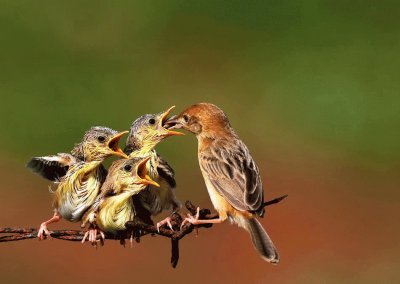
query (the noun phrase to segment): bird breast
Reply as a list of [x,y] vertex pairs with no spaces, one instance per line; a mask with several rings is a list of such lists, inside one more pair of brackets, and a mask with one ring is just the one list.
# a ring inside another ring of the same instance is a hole
[[135,214],[133,206],[132,198],[132,194],[126,193],[122,193],[115,196],[108,197],[103,203],[100,208],[96,221],[100,229],[104,231],[114,233],[121,230],[125,230],[125,223],[133,219]]
[[97,166],[93,169],[89,163],[78,164],[76,167],[71,168],[65,177],[60,183],[55,193],[55,207],[62,217],[70,221],[75,222],[79,221],[84,213],[93,203],[99,193],[102,181],[104,179],[102,171]]
[[217,191],[209,180],[207,176],[207,174],[202,171],[203,177],[212,203],[215,209],[219,214],[219,217],[223,220],[225,220],[228,216],[233,215],[235,210],[218,191]]

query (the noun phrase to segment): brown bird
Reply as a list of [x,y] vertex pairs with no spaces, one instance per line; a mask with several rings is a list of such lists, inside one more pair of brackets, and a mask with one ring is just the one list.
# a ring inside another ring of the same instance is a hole
[[190,222],[194,225],[208,223],[221,223],[227,219],[250,232],[252,241],[256,249],[264,260],[275,264],[279,262],[279,255],[272,241],[255,216],[264,217],[264,196],[263,187],[259,171],[247,147],[233,130],[225,113],[215,105],[208,103],[200,103],[189,107],[178,115],[168,120],[166,124],[171,128],[182,128],[196,135],[198,142],[198,156],[200,168],[209,194],[214,207],[219,212],[219,218],[211,220],[199,220],[199,208],[196,216],[188,215],[184,223]]
[[100,188],[105,179],[107,172],[101,164],[108,157],[113,155],[128,158],[118,146],[119,139],[128,131],[119,133],[116,131],[106,127],[93,127],[85,133],[82,141],[74,147],[70,154],[64,153],[60,153],[56,155],[32,158],[27,165],[31,170],[45,178],[54,182],[58,186],[54,192],[54,214],[52,218],[46,221],[41,224],[38,233],[38,238],[42,239],[50,234],[47,228],[48,224],[57,222],[62,218],[72,222],[80,221],[84,213],[92,204],[100,192]]

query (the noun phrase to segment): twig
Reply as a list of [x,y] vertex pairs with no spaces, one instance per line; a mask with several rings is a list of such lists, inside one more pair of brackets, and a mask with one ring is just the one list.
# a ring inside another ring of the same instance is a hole
[[[150,234],[151,235],[157,235],[171,239],[171,265],[175,268],[178,263],[179,257],[179,241],[187,235],[193,232],[194,228],[211,228],[213,224],[203,224],[194,226],[193,224],[187,223],[180,229],[183,219],[179,214],[175,213],[171,217],[171,223],[174,229],[174,231],[162,226],[158,232],[157,228],[153,225],[147,224],[137,219],[126,223],[126,230],[115,235],[107,233],[105,233],[105,239],[116,240],[120,240],[120,243],[124,245],[126,239],[131,239],[133,235],[136,241],[140,243],[140,237]],[[0,237],[0,242],[21,241],[19,240],[33,239],[37,238],[38,230],[34,228],[0,228],[0,234],[8,234],[8,235]],[[77,242],[82,240],[85,233],[84,231],[76,230],[55,230],[50,232],[50,238]],[[217,219],[219,217],[217,213],[213,213],[208,209],[200,209],[200,219],[205,220]],[[289,195],[285,195],[263,203],[264,207],[276,204],[284,199]],[[192,215],[196,215],[197,207],[189,201],[186,201],[185,206]]]

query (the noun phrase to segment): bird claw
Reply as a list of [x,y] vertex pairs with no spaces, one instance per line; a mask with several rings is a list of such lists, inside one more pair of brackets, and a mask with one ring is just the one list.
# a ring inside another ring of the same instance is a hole
[[89,234],[90,230],[89,230],[86,232],[85,233],[82,239],[81,243],[82,243],[83,245],[86,240]]
[[37,236],[39,240],[43,240],[47,238],[48,236],[50,239],[51,234],[49,230],[47,229],[47,225],[43,223],[40,226],[39,231],[38,229],[38,234]]
[[134,238],[133,234],[133,232],[130,236],[130,247],[133,248],[133,236]]
[[[97,242],[101,242],[100,243],[103,247],[104,243],[105,237],[104,233],[100,230],[98,230],[95,228],[89,228],[89,229],[85,234],[82,240],[82,243],[83,245],[86,240],[87,239],[91,244],[91,245],[97,248]],[[100,237],[98,241],[97,237],[97,233],[99,233]]]
[[171,223],[171,217],[169,217],[165,218],[165,219],[161,221],[156,224],[157,230],[159,233],[160,231],[160,227],[164,226],[163,225],[167,224],[169,228],[173,231],[174,231],[174,230]]
[[194,225],[196,225],[201,224],[197,221],[199,221],[200,213],[200,207],[197,207],[197,211],[195,216],[194,216],[189,213],[188,213],[186,218],[183,221],[181,225],[181,230],[183,227],[186,223],[190,223]]

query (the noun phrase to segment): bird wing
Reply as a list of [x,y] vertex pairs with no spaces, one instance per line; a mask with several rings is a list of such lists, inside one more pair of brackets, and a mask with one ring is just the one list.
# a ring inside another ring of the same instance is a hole
[[59,182],[62,177],[66,174],[70,166],[74,164],[78,161],[73,155],[65,153],[59,153],[56,155],[47,156],[39,157],[34,157],[28,162],[26,166],[34,172],[40,175],[44,178],[54,182]]
[[201,171],[208,176],[211,183],[218,192],[235,208],[242,211],[246,211],[255,212],[261,216],[264,212],[262,204],[264,200],[263,188],[258,169],[252,158],[246,145],[239,139],[235,139],[235,141],[214,141],[213,145],[202,151],[199,155]]
[[159,154],[157,154],[157,158],[158,162],[157,169],[159,176],[166,180],[170,187],[175,188],[176,186],[176,182],[174,176],[175,175],[174,171],[171,166],[167,163],[167,161],[162,158]]
[[181,203],[176,198],[174,190],[176,186],[176,182],[174,176],[174,171],[170,165],[158,154],[154,152],[155,156],[155,160],[150,163],[152,170],[149,172],[154,174],[150,176],[155,179],[161,186],[160,188],[156,188],[152,186],[148,187],[147,189],[142,191],[138,194],[140,202],[144,208],[148,210],[153,216],[157,215],[163,211],[171,209],[176,210],[181,207]]

